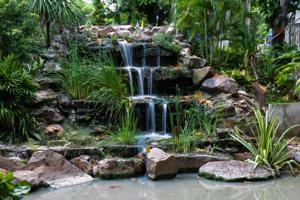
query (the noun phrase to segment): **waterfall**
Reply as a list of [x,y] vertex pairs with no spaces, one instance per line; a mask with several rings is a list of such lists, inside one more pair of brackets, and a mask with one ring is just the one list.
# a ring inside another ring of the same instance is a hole
[[164,134],[167,132],[167,103],[163,103],[162,119],[162,130]]
[[118,45],[119,43],[120,50],[125,63],[125,65],[126,67],[131,66],[133,66],[133,46],[129,44],[126,42],[119,42]]
[[158,45],[156,50],[157,52],[157,67],[160,67],[160,48]]
[[155,133],[156,129],[155,114],[155,105],[153,101],[149,101],[148,103],[147,112],[147,130],[153,132],[151,133]]
[[[146,103],[146,124],[147,132],[151,132],[151,137],[158,137],[159,134],[156,134],[157,129],[156,120],[156,105],[158,104],[162,105],[162,122],[161,127],[158,131],[165,134],[167,131],[167,101],[164,99],[153,95],[153,81],[154,73],[156,68],[160,67],[161,62],[160,57],[160,48],[156,46],[156,66],[152,67],[147,67],[147,44],[142,44],[143,49],[142,50],[141,62],[142,66],[136,67],[138,66],[133,66],[133,45],[129,44],[126,42],[119,42],[119,46],[121,53],[125,66],[119,68],[125,70],[128,74],[129,84],[131,95],[129,98],[133,101],[139,102]],[[144,85],[145,77],[147,80],[147,89],[145,95],[145,89]],[[138,92],[137,95],[134,90],[134,89],[137,84]],[[149,71],[149,73],[145,73],[146,70]]]
[[144,72],[143,68],[135,67],[131,67],[131,68],[136,70],[137,72],[138,77],[137,75],[138,82],[138,91],[139,91],[138,95],[144,95]]

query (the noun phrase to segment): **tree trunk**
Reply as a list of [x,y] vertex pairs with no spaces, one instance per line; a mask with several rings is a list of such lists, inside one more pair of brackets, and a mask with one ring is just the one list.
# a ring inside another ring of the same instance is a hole
[[280,11],[280,13],[274,22],[273,25],[272,31],[273,37],[274,38],[272,42],[273,45],[281,44],[284,42],[285,38],[285,33],[284,28],[287,26],[288,22],[288,16],[287,18],[288,12],[288,0],[280,0],[281,13]]

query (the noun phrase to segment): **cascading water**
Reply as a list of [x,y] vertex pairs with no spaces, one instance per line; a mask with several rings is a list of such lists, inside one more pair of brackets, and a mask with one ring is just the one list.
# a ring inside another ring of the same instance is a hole
[[[167,106],[168,104],[166,100],[153,95],[153,77],[155,69],[160,66],[160,50],[158,46],[156,49],[156,55],[157,53],[156,62],[156,66],[150,66],[152,67],[147,66],[147,44],[142,44],[143,49],[142,50],[142,55],[141,59],[142,66],[140,67],[133,66],[133,46],[125,42],[119,42],[122,57],[126,66],[121,68],[126,70],[128,74],[129,81],[131,93],[131,100],[136,101],[142,100],[147,103],[146,109],[146,132],[151,134],[149,135],[152,137],[164,136],[156,133],[159,132],[165,134],[167,133]],[[158,105],[162,107],[162,121],[161,130],[157,130],[158,128],[156,124],[156,108],[159,106],[155,106]],[[136,79],[138,90],[138,94],[134,94],[134,85],[135,81]],[[147,80],[147,94],[145,94],[145,90],[144,81],[145,77]],[[137,73],[133,73],[134,70]],[[137,76],[133,78],[133,75]]]

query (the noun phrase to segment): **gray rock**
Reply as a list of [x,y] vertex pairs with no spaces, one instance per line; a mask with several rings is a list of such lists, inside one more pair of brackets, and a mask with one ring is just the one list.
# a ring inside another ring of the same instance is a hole
[[222,92],[230,93],[235,94],[238,92],[238,86],[237,82],[233,79],[228,77],[229,76],[221,75],[215,75],[215,76],[204,81],[202,85],[203,88],[211,91]]
[[211,67],[202,67],[204,68],[196,69],[194,70],[193,75],[193,81],[194,85],[198,86],[201,83],[206,79],[211,77],[214,76],[215,72]]
[[133,177],[141,175],[143,175],[145,171],[144,162],[142,159],[136,158],[108,158],[98,162],[93,168],[94,177],[95,176],[97,176],[104,179],[109,179],[126,178]]
[[221,161],[230,160],[231,158],[231,156],[223,154],[212,154],[196,153],[192,153],[186,154],[183,153],[179,154],[174,154],[174,155],[177,159],[179,162],[179,172],[183,173],[190,172],[197,172],[201,166],[203,166],[205,163],[213,161]]
[[152,179],[154,180],[165,179],[175,178],[178,172],[179,168],[179,164],[180,164],[176,157],[170,154],[166,153],[162,150],[157,148],[154,148],[150,150],[150,151],[147,155],[147,161],[146,166],[147,176]]
[[170,81],[178,79],[192,79],[192,71],[185,67],[160,67],[156,69],[153,74],[154,78],[154,80],[159,81],[166,81],[166,80]]
[[183,64],[189,67],[196,68],[200,68],[206,66],[207,62],[207,60],[203,59],[193,55],[194,56],[190,56],[184,57],[183,62]]
[[199,176],[204,177],[210,179],[225,181],[232,182],[243,181],[247,181],[266,180],[274,177],[270,171],[266,169],[261,167],[256,167],[255,169],[255,164],[249,162],[232,160],[233,161],[216,161],[207,163],[200,168],[199,171]]
[[53,187],[60,187],[73,185],[91,181],[93,178],[82,171],[68,161],[60,154],[56,153],[52,151],[38,151],[33,154],[28,163],[25,167],[25,169],[30,171],[34,173],[38,176],[38,182],[43,182],[48,184]]

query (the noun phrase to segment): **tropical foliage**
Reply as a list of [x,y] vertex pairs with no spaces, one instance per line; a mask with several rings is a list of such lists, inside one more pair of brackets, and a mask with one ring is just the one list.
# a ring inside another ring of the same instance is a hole
[[277,115],[274,110],[268,111],[266,112],[265,117],[258,108],[254,110],[255,118],[255,122],[248,127],[252,130],[252,133],[254,138],[254,142],[244,139],[248,137],[245,132],[237,127],[235,129],[235,134],[230,135],[239,142],[252,153],[252,157],[251,161],[260,166],[265,166],[269,169],[273,171],[274,173],[279,174],[279,170],[285,167],[289,167],[293,172],[293,165],[299,167],[294,161],[289,158],[289,153],[287,149],[288,144],[294,139],[286,140],[285,138],[286,134],[293,128],[297,126],[297,125],[291,127],[286,130],[281,132],[280,129],[281,124]]
[[28,11],[26,1],[24,0],[16,1],[18,0],[0,0],[0,16],[1,20],[0,27],[0,56],[7,56],[10,54],[14,54],[19,59],[23,61],[27,61],[31,60],[32,55],[30,54],[39,52],[39,46],[38,42],[40,37],[38,29],[38,17]]
[[30,189],[31,189],[30,185],[26,182],[21,182],[17,184],[14,184],[13,181],[14,178],[12,173],[5,174],[0,172],[0,189],[1,199],[8,200],[17,200],[22,199],[23,196],[29,193]]
[[23,68],[21,64],[16,61],[14,56],[8,56],[0,61],[0,140],[8,142],[21,142],[26,140],[31,137],[38,137],[36,127],[36,122],[34,118],[29,114],[29,109],[33,99],[33,92],[37,89],[37,85],[33,81],[30,75]]
[[70,24],[76,24],[79,20],[80,12],[78,8],[77,4],[75,0],[29,0],[29,7],[31,11],[39,15],[41,23],[46,27],[46,43],[47,47],[50,47],[51,38],[50,37],[50,32],[51,24],[56,23],[59,27],[62,32],[63,25]]

